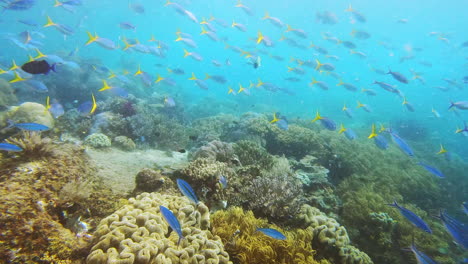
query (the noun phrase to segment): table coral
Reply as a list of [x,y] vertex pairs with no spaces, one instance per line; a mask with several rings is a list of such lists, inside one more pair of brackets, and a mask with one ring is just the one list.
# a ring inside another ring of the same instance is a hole
[[313,240],[312,245],[316,247],[323,256],[335,259],[336,263],[351,264],[358,263],[362,264],[365,263],[370,264],[374,262],[363,252],[352,246],[345,227],[341,226],[335,219],[328,217],[317,209],[308,205],[303,205],[299,217],[306,224],[304,225],[313,228]]
[[[232,263],[219,237],[212,235],[208,229],[210,225],[210,217],[209,210],[202,202],[195,207],[186,197],[167,195],[156,193],[143,193],[134,198],[129,199],[129,203],[101,221],[94,234],[97,239],[87,258],[87,264],[110,263],[227,263]],[[180,245],[177,245],[178,237],[176,232],[170,230],[168,225],[159,210],[160,205],[167,207],[173,212],[180,222],[185,239],[182,239]]]
[[[229,254],[240,264],[262,264],[267,263],[272,264],[281,263],[310,264],[325,264],[330,263],[326,260],[319,261],[314,259],[315,252],[310,244],[313,236],[311,228],[305,229],[295,229],[291,231],[286,231],[279,227],[274,225],[269,225],[265,219],[255,218],[253,211],[244,211],[239,207],[233,207],[226,211],[219,211],[212,215],[212,219],[213,233],[220,236]],[[285,240],[276,240],[255,231],[259,227],[264,227],[273,228],[283,233],[288,238]]]

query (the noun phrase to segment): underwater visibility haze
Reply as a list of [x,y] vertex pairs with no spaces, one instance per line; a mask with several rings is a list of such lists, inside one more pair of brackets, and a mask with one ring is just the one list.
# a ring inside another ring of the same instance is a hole
[[251,264],[280,263],[341,264],[468,263],[468,46],[466,1],[377,1],[154,0],[0,0],[0,232],[0,263],[212,263]]

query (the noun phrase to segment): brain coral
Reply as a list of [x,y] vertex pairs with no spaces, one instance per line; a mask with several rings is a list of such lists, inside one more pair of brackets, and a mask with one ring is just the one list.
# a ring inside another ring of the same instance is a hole
[[[98,239],[87,258],[87,263],[91,264],[96,263],[231,263],[220,238],[212,235],[208,229],[210,225],[210,216],[208,207],[201,203],[195,208],[187,198],[156,193],[143,193],[135,198],[129,199],[129,203],[111,215],[103,219],[98,226],[94,236]],[[170,230],[168,225],[159,210],[161,204],[172,211],[181,223],[182,231],[185,238],[177,245],[178,237],[176,232]]]
[[369,256],[367,254],[352,246],[349,238],[346,229],[338,223],[335,219],[328,217],[317,209],[308,205],[303,205],[299,217],[305,222],[307,226],[312,227],[314,236],[312,245],[319,249],[319,253],[329,258],[336,259],[337,263],[352,264],[356,263],[365,264],[369,264],[373,263]]

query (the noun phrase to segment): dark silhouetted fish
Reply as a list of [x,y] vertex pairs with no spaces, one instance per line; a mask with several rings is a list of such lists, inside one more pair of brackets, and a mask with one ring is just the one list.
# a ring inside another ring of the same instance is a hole
[[32,74],[48,74],[51,70],[55,72],[57,72],[55,68],[56,64],[49,65],[46,60],[41,60],[39,61],[34,61],[28,62],[21,66],[21,69],[26,72]]

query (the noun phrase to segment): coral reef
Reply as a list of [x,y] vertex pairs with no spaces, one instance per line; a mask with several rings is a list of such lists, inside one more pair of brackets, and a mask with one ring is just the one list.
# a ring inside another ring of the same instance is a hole
[[373,263],[369,256],[351,245],[346,229],[342,226],[334,219],[328,217],[317,209],[308,205],[303,205],[299,217],[303,221],[305,225],[312,228],[313,232],[313,237],[312,244],[318,251],[321,255],[327,257],[325,258],[334,259],[338,263]]
[[[211,207],[216,207],[227,202],[228,198],[227,191],[222,188],[219,183],[220,176],[224,176],[229,180],[236,178],[235,170],[226,163],[216,161],[211,159],[200,158],[193,161],[186,167],[175,172],[173,176],[187,180],[197,192],[199,199],[205,202]],[[230,189],[231,192],[234,189]]]
[[302,183],[304,188],[304,192],[307,193],[307,203],[327,213],[336,213],[340,207],[341,202],[334,190],[334,185],[329,182],[328,176],[329,170],[326,168],[320,165],[315,157],[311,155],[307,155],[298,162],[293,162],[293,166],[295,175]]
[[273,134],[268,137],[267,140],[266,149],[273,154],[285,155],[289,157],[293,157],[300,159],[306,155],[311,154],[319,158],[326,155],[327,151],[324,145],[324,139],[320,138],[317,132],[307,128],[295,125],[290,125],[288,130],[282,130],[276,127]]
[[42,124],[50,128],[54,128],[54,119],[51,114],[47,110],[44,105],[38,103],[30,102],[25,102],[18,106],[14,106],[9,109],[6,114],[5,118],[10,119],[18,123],[25,123],[29,122]]
[[303,194],[300,182],[294,175],[290,168],[288,160],[285,157],[275,159],[273,166],[269,170],[263,171],[261,176],[254,178],[249,185],[242,189],[241,192],[246,198],[248,202],[247,206],[258,215],[278,220],[284,220],[292,218],[298,211],[302,202]]
[[[221,237],[226,249],[236,263],[243,264],[285,263],[308,264],[326,264],[330,262],[324,260],[318,261],[314,259],[315,252],[310,244],[313,236],[311,228],[286,231],[279,227],[274,225],[269,225],[265,219],[255,218],[252,211],[244,211],[239,207],[232,207],[225,211],[219,211],[212,215],[212,222],[213,234]],[[283,233],[288,238],[283,241],[274,239],[255,231],[259,227],[264,227],[273,228]]]
[[59,192],[67,182],[85,178],[89,176],[93,171],[82,149],[77,146],[63,144],[54,146],[57,155],[50,156],[44,159],[25,162],[14,157],[3,163],[0,173],[0,194],[2,198],[0,205],[0,219],[3,231],[0,240],[1,247],[0,252],[0,259],[14,263],[29,263],[36,258],[40,258],[46,253],[58,259],[79,259],[88,245],[87,235],[79,237],[61,224],[62,209],[57,206]]
[[136,185],[133,194],[138,194],[142,192],[156,192],[162,190],[164,190],[166,194],[170,188],[175,188],[173,182],[159,172],[148,168],[143,168],[136,176],[135,181]]
[[203,146],[193,155],[194,159],[203,158],[209,159],[221,162],[226,162],[230,163],[239,164],[239,161],[235,154],[231,143],[226,143],[218,140],[214,140]]
[[133,140],[125,136],[116,136],[113,141],[113,145],[123,150],[130,151],[136,149],[136,145],[133,141]]
[[267,170],[273,165],[274,161],[272,154],[271,156],[262,146],[251,141],[243,140],[235,143],[233,147],[234,151],[238,158],[242,166],[254,165]]
[[111,146],[111,140],[105,135],[101,133],[95,133],[88,136],[84,139],[84,144],[85,144],[94,148],[106,148]]
[[[124,263],[148,263],[152,262],[161,263],[232,263],[229,259],[229,255],[225,252],[220,237],[212,235],[208,229],[210,225],[210,218],[209,209],[202,203],[194,207],[187,198],[155,193],[143,193],[134,198],[129,199],[129,203],[111,215],[101,221],[94,234],[96,240],[87,259],[88,264],[113,262]],[[160,205],[167,207],[172,211],[181,223],[182,231],[185,238],[181,240],[180,245],[177,244],[178,238],[177,233],[171,230],[158,209]]]
[[2,111],[9,107],[17,102],[17,98],[16,97],[13,90],[10,85],[6,80],[2,79],[0,79],[0,111]]
[[16,153],[17,157],[24,160],[34,160],[47,158],[56,155],[55,146],[50,138],[46,138],[42,137],[40,133],[24,131],[18,135],[7,139],[6,142],[16,145],[23,149],[23,151]]

